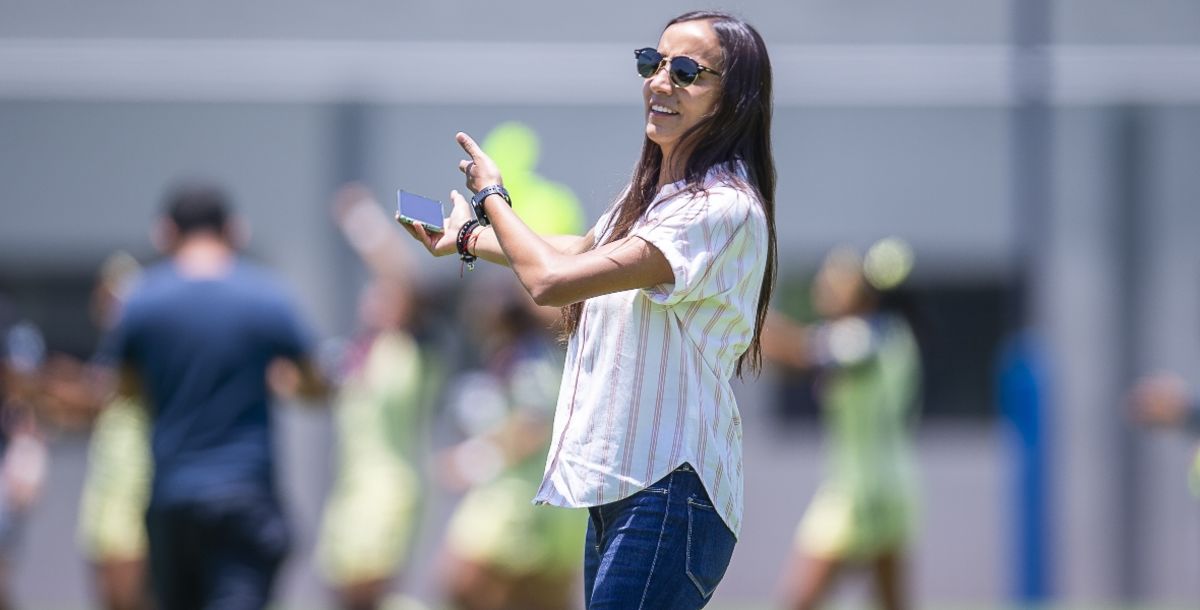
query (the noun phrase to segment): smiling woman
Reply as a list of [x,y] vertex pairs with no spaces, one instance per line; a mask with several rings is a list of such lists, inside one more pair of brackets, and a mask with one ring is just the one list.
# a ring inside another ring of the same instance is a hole
[[[719,62],[721,53],[715,32],[707,21],[689,21],[676,24],[664,31],[658,49],[641,49],[638,56],[639,73],[646,79],[643,88],[647,117],[646,136],[659,146],[665,159],[670,161],[664,165],[664,170],[677,175],[681,168],[671,168],[672,163],[677,164],[686,157],[686,151],[677,156],[673,154],[681,138],[710,115],[716,105],[720,88],[720,73],[704,66],[704,62],[714,66]],[[656,58],[658,64],[651,70],[643,67]]]
[[586,608],[698,609],[706,605],[727,569],[742,521],[742,472],[741,419],[730,383],[732,377],[759,368],[761,331],[774,280],[775,258],[774,196],[775,170],[770,146],[771,70],[764,42],[750,24],[722,12],[693,12],[670,21],[655,47],[636,51],[637,71],[642,76],[645,119],[643,148],[627,189],[585,236],[537,236],[510,208],[511,202],[496,164],[464,133],[456,137],[470,158],[459,162],[475,205],[452,191],[453,210],[442,234],[427,234],[420,226],[404,226],[436,256],[457,252],[464,261],[477,257],[509,267],[538,304],[563,306],[568,349],[545,474],[535,499],[538,504],[588,508],[590,517],[585,554]]

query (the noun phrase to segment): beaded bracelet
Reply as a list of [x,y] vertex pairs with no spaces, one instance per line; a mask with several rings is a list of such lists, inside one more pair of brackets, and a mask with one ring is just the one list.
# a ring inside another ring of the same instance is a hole
[[456,241],[456,249],[462,262],[468,270],[473,270],[475,261],[478,259],[468,251],[467,244],[467,240],[476,226],[480,225],[476,219],[469,219],[463,224],[458,233]]

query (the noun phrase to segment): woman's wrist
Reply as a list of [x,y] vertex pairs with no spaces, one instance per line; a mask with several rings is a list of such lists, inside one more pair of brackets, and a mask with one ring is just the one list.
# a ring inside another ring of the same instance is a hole
[[[476,215],[481,225],[486,226],[491,225],[489,209],[494,209],[498,204],[494,201],[501,198],[508,206],[512,205],[511,199],[506,189],[499,183],[495,183],[478,190],[472,199],[472,203]],[[488,201],[492,202],[489,207]]]
[[480,237],[487,229],[487,227],[477,225],[471,229],[467,237],[466,244],[466,250],[469,255],[478,258],[477,244]]
[[473,233],[477,231],[479,224],[476,220],[472,219],[463,223],[457,234],[455,242],[455,248],[462,262],[469,268],[473,269],[474,262],[478,259],[470,252],[468,247]]

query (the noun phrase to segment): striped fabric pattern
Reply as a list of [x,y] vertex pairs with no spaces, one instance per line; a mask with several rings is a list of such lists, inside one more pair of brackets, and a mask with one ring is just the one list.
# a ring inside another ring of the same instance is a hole
[[[736,537],[740,530],[743,506],[741,420],[730,384],[737,361],[752,341],[758,297],[767,258],[767,225],[753,190],[714,170],[698,194],[682,191],[682,182],[664,187],[631,233],[661,250],[674,271],[674,283],[594,297],[586,301],[579,327],[570,342],[556,410],[553,437],[543,481],[534,503],[571,507],[595,506],[623,499],[654,483],[685,462],[694,466],[716,508]],[[608,230],[612,209],[599,219],[594,230],[600,243]]]

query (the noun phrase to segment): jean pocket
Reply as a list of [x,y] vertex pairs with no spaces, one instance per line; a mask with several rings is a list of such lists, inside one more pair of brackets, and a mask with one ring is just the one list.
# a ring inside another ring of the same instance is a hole
[[710,597],[722,579],[729,564],[736,541],[713,506],[691,497],[688,501],[688,528],[685,572],[703,598]]

